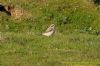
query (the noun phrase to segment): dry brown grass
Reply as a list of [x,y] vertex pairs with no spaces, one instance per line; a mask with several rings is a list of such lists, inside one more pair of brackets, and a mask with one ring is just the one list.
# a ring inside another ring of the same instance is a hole
[[16,19],[20,19],[21,18],[23,14],[23,10],[19,8],[16,8],[13,4],[9,4],[5,6],[6,11],[8,11],[13,18]]

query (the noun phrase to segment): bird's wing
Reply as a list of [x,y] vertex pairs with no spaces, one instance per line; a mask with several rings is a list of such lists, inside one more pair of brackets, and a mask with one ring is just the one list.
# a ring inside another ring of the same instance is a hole
[[46,32],[52,31],[52,28],[48,27],[50,28],[47,28]]

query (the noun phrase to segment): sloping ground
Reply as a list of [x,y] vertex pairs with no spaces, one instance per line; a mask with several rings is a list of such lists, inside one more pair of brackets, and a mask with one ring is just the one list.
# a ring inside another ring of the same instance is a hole
[[[9,16],[6,14],[2,12],[0,12],[0,66],[99,66],[100,64],[100,52],[99,54],[100,48],[100,12],[97,10],[95,5],[87,0],[19,0],[21,1],[14,0],[10,0],[11,4],[12,3],[17,6],[15,7],[21,8],[26,12],[25,16],[20,20],[14,20],[13,17]],[[41,35],[41,34],[47,27],[49,24],[54,23],[56,26],[56,31],[54,35],[50,37],[46,37]],[[0,0],[0,2],[5,4],[10,2],[9,1],[9,0]]]
[[[10,2],[17,6],[18,7],[22,7],[23,10],[27,12],[27,13],[23,19],[21,20],[12,20],[14,19],[10,17],[3,13],[1,13],[1,21],[0,19],[1,23],[0,30],[3,31],[15,31],[17,32],[30,30],[31,31],[41,31],[50,24],[53,23],[57,25],[57,29],[61,32],[61,31],[65,32],[66,29],[80,29],[84,30],[84,29],[88,30],[91,26],[92,30],[93,31],[100,31],[99,28],[100,28],[99,23],[100,25],[100,18],[99,20],[100,15],[99,15],[100,13],[97,11],[95,6],[91,3],[86,0],[83,1],[79,0],[75,1],[77,0],[67,1],[69,0],[60,0],[62,1],[57,0],[53,1],[54,0],[41,0],[37,1],[39,0],[34,1],[34,0],[33,1],[29,0],[29,1],[24,0],[18,1],[13,0]],[[10,1],[6,2],[8,1],[1,1],[4,3],[8,3]],[[31,16],[27,17],[27,15],[28,14],[31,14]],[[8,26],[8,28],[6,27],[4,26]]]

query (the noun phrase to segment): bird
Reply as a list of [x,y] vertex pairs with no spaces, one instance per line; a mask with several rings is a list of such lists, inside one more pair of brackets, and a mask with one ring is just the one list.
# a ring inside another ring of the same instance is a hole
[[54,34],[55,30],[55,25],[53,24],[51,24],[43,34],[42,32],[42,35],[50,37],[48,36],[50,36]]

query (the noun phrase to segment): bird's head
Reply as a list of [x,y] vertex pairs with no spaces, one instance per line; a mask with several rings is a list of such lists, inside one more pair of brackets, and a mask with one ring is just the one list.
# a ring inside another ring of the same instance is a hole
[[51,28],[55,28],[55,25],[53,24],[50,25]]

